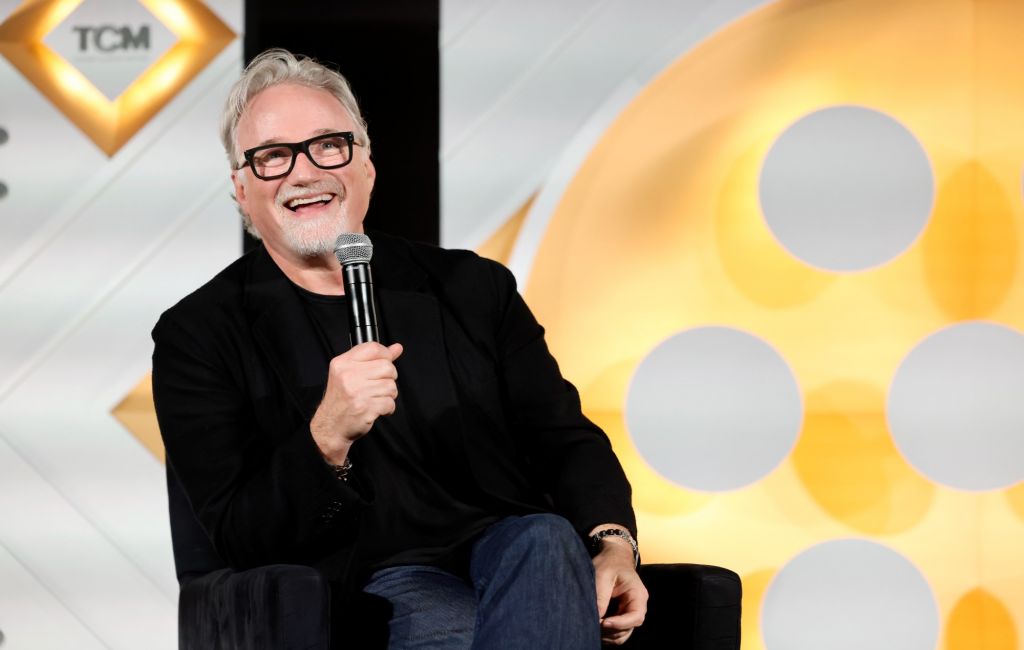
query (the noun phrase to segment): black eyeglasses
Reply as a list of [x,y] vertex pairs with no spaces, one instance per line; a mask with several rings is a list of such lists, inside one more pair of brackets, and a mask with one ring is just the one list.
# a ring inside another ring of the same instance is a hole
[[296,157],[300,152],[305,154],[312,164],[321,169],[335,169],[343,167],[351,162],[353,155],[354,134],[350,132],[337,132],[320,135],[298,143],[277,143],[265,145],[246,150],[243,154],[245,160],[234,169],[238,170],[249,165],[257,178],[264,180],[271,180],[287,176],[294,168]]

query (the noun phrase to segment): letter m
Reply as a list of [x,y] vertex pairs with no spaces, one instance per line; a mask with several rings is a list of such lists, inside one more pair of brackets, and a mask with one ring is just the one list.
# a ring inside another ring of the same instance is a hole
[[133,35],[128,25],[120,29],[123,39],[123,49],[149,49],[150,45],[149,36],[149,25],[141,25],[137,33]]

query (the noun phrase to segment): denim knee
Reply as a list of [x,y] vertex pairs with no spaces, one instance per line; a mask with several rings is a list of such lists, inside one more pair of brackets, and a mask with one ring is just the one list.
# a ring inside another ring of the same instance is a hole
[[552,560],[557,558],[575,568],[591,568],[590,557],[582,540],[569,521],[559,515],[547,513],[542,513],[508,518],[497,523],[484,535],[502,539],[505,553],[520,553],[538,559]]
[[596,604],[593,566],[581,538],[566,519],[553,514],[536,514],[519,517],[509,517],[492,525],[477,542],[473,551],[470,570],[479,603],[475,647],[526,650],[550,647],[562,650],[600,647],[599,622]]
[[556,546],[563,546],[573,549],[582,545],[581,539],[568,520],[559,515],[547,513],[533,514],[520,517],[517,528],[517,536],[533,543],[547,543]]

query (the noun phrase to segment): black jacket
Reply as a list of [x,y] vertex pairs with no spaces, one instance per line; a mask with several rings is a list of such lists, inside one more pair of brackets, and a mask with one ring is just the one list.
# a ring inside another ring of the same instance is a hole
[[[373,477],[355,475],[351,485],[334,479],[309,434],[309,423],[324,392],[327,369],[318,337],[296,290],[261,246],[234,263],[162,315],[154,330],[153,387],[158,418],[167,454],[199,518],[225,562],[238,569],[278,562],[315,565],[335,579],[344,577],[350,541],[358,534],[361,508],[373,507]],[[628,483],[604,433],[582,415],[577,390],[562,377],[544,342],[542,330],[518,293],[512,275],[500,265],[467,252],[445,250],[374,233],[373,268],[383,340],[402,343],[405,351],[398,360],[400,407],[424,435],[443,430],[460,432],[475,480],[483,492],[510,512],[552,511],[565,516],[582,535],[598,523],[615,522],[636,531]],[[389,423],[380,418],[368,435]]]

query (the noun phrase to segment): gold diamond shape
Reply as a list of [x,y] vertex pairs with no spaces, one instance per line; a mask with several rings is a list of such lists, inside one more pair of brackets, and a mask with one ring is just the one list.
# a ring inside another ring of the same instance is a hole
[[159,111],[220,52],[237,36],[199,0],[138,0],[177,37],[178,41],[151,66],[144,71],[116,100],[110,101],[79,71],[45,44],[42,39],[85,0],[25,0],[0,27],[0,53],[103,151],[110,157]]
[[153,400],[151,373],[147,374],[122,400],[111,412],[114,417],[155,456],[163,462],[165,453],[161,438]]

